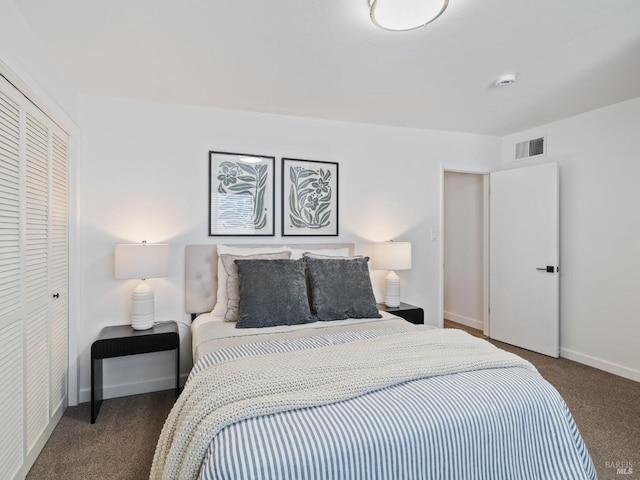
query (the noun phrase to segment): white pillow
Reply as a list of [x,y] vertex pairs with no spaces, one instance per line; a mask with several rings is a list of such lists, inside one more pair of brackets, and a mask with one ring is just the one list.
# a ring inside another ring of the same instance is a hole
[[263,254],[287,252],[291,252],[291,248],[282,246],[274,247],[238,247],[218,244],[217,247],[218,260],[217,261],[217,288],[216,303],[211,314],[217,316],[226,316],[228,299],[227,292],[227,281],[228,277],[219,255],[227,254],[245,256],[259,254]]
[[298,259],[302,258],[305,253],[309,253],[318,255],[329,256],[349,256],[349,247],[342,247],[344,248],[326,249],[312,249],[296,248],[290,249],[291,253],[291,259]]

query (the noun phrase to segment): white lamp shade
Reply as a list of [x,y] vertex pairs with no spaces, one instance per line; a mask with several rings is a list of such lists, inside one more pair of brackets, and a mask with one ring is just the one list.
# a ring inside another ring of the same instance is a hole
[[411,242],[387,242],[374,244],[373,253],[373,258],[372,267],[376,269],[393,271],[410,269],[412,263],[411,246]]
[[403,31],[410,30],[421,27],[431,22],[440,16],[444,11],[448,4],[448,0],[369,0],[370,6],[370,15],[373,23],[383,29],[395,31]]
[[168,276],[169,258],[169,244],[150,244],[142,243],[140,244],[124,244],[116,245],[115,250],[115,277],[119,279],[145,279],[163,277]]

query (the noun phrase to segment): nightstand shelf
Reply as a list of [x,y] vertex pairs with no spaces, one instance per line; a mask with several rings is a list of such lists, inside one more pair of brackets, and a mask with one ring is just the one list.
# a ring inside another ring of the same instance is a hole
[[103,391],[102,360],[108,358],[171,350],[176,350],[175,356],[176,396],[180,393],[179,379],[180,375],[179,363],[180,359],[180,341],[177,322],[169,321],[155,324],[152,328],[145,330],[135,330],[129,325],[112,326],[103,328],[91,347],[91,423],[95,423],[103,398]]
[[384,304],[378,304],[377,306],[380,311],[385,311],[391,313],[400,317],[411,323],[416,324],[424,324],[424,311],[422,308],[412,305],[404,303],[401,303],[399,307],[388,307]]

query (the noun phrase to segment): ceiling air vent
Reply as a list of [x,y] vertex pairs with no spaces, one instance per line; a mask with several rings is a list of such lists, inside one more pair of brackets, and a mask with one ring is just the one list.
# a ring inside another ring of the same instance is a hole
[[522,142],[516,144],[515,155],[515,159],[519,160],[545,155],[546,151],[546,147],[545,136],[537,138]]

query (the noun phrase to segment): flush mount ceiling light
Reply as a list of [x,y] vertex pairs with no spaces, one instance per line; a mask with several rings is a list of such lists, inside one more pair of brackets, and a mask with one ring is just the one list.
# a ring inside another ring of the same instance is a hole
[[370,17],[374,24],[383,29],[394,31],[406,31],[422,27],[430,23],[441,15],[448,6],[448,0],[369,0],[370,8]]

